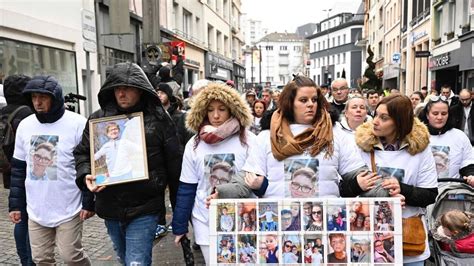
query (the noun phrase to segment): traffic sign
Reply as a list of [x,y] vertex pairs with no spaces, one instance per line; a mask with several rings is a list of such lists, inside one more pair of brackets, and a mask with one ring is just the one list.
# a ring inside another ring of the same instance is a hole
[[98,52],[97,51],[97,46],[95,42],[87,40],[84,40],[83,45],[83,47],[84,51],[94,53]]
[[392,63],[396,64],[400,63],[401,58],[401,54],[397,52],[395,52],[394,54],[393,52],[392,59]]

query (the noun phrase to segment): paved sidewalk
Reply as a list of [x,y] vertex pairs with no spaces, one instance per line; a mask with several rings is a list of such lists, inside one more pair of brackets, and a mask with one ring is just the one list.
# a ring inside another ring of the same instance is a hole
[[[95,216],[84,222],[83,242],[84,248],[91,259],[94,265],[117,265],[117,263],[110,239],[107,234],[103,220]],[[13,234],[13,225],[9,219],[8,214],[8,198],[9,190],[3,189],[3,184],[0,177],[0,265],[19,265],[19,260],[16,252]],[[184,263],[181,248],[174,245],[174,236],[170,231],[166,236],[159,241],[154,247],[153,252],[153,265],[183,265]],[[194,252],[195,256],[196,265],[202,265],[204,262],[201,252]],[[170,221],[171,218],[169,214],[166,220]],[[57,262],[61,262],[61,260],[57,255]]]

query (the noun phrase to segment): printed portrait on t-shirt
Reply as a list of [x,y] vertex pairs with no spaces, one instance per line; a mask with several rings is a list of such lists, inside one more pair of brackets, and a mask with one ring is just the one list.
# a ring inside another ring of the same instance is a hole
[[403,181],[405,174],[405,170],[400,168],[384,167],[377,167],[377,171],[378,173],[382,178],[383,179],[392,178],[396,178],[399,182],[403,182]]
[[318,197],[319,193],[318,181],[319,177],[318,169],[319,163],[317,159],[288,159],[284,161],[285,183],[285,197],[290,198],[311,198]]
[[217,245],[217,262],[220,263],[236,263],[236,258],[235,237],[234,235],[230,235],[224,234],[226,235],[220,235],[218,236]]
[[433,145],[431,147],[433,155],[435,161],[438,178],[449,178],[449,164],[450,162],[449,157],[450,147],[448,146],[439,146]]
[[31,180],[45,181],[47,180],[54,181],[58,179],[57,172],[57,147],[59,139],[59,136],[55,135],[32,135],[30,143],[30,152],[27,175]]
[[205,175],[208,181],[208,193],[209,195],[213,193],[215,188],[217,185],[229,183],[235,171],[234,167],[235,163],[235,156],[232,152],[227,154],[210,154],[206,155],[204,159],[205,169]]

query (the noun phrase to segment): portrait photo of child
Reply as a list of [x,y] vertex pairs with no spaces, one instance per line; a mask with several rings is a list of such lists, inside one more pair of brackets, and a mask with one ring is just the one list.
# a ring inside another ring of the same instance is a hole
[[110,185],[142,180],[148,179],[148,171],[144,132],[143,121],[143,113],[134,113],[129,116],[121,115],[98,119],[91,119],[89,123],[91,148],[93,147],[93,155],[91,158],[92,174],[96,176],[95,181],[97,185]]
[[235,230],[234,224],[235,216],[235,207],[234,203],[219,203],[217,206],[218,215],[217,216],[217,231],[220,232],[230,232]]
[[259,223],[259,231],[277,231],[278,229],[278,206],[277,202],[260,202],[259,204],[259,208],[258,217],[260,222]]
[[346,207],[344,201],[339,204],[335,203],[331,203],[334,205],[329,205],[327,208],[327,231],[346,231],[347,229],[346,212]]
[[375,201],[374,204],[374,221],[375,231],[393,231],[394,229],[393,210],[392,212],[393,206],[393,204],[388,202],[389,201]]
[[278,263],[280,262],[279,251],[279,247],[278,236],[275,234],[265,234],[260,236],[259,251],[259,259],[260,263]]
[[234,235],[220,235],[218,236],[218,240],[217,247],[218,245],[217,254],[217,262],[220,263],[236,263],[236,259],[235,240]]
[[281,215],[281,231],[297,231],[301,230],[301,217],[300,202],[289,202],[291,203],[287,203],[282,206]]
[[31,180],[39,181],[56,180],[58,179],[57,173],[56,158],[56,148],[58,141],[58,135],[32,135],[30,141],[29,162],[27,165],[27,177]]
[[319,265],[323,263],[324,263],[324,247],[326,242],[326,238],[324,238],[322,234],[307,234],[307,232],[304,236],[304,248],[303,246],[304,252],[304,263],[306,263],[312,265]]
[[450,158],[449,160],[450,147],[448,146],[442,146],[433,145],[431,148],[435,161],[438,178],[449,178],[449,166]]
[[238,245],[237,243],[239,258],[238,262],[241,263],[256,263],[257,261],[257,238],[255,234],[244,234],[242,235],[238,235]]

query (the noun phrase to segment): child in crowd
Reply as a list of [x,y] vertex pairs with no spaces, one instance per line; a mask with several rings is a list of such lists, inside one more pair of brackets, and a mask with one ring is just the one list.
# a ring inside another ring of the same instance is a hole
[[474,222],[472,213],[460,211],[461,210],[452,210],[443,214],[437,221],[436,231],[433,234],[434,238],[439,241],[442,249],[446,251],[454,251],[460,253],[465,253],[474,254],[474,233],[473,226]]

